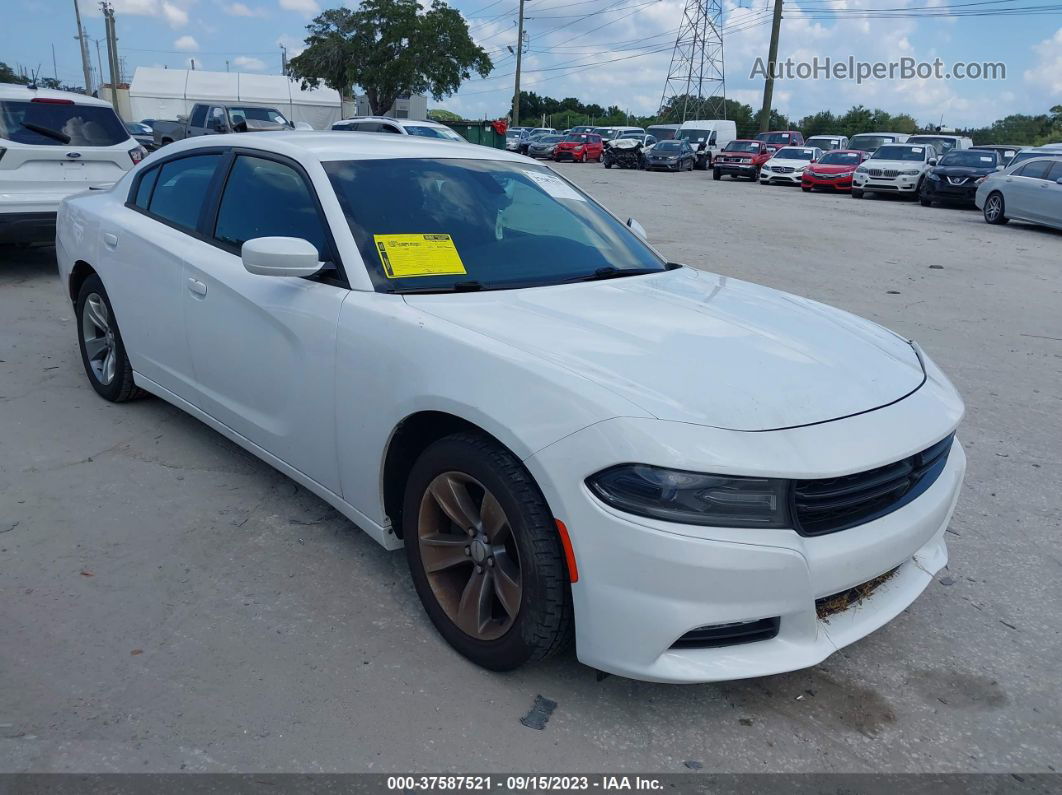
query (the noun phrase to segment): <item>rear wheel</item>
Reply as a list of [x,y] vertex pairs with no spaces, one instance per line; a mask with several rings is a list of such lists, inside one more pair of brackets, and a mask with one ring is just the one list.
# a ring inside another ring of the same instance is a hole
[[112,402],[123,402],[141,397],[147,394],[133,383],[133,373],[113,310],[99,275],[93,274],[87,278],[81,286],[75,306],[77,322],[79,345],[86,373],[93,388],[103,398]]
[[564,557],[553,517],[539,489],[517,457],[495,441],[479,434],[459,433],[435,442],[421,455],[410,472],[404,500],[403,524],[406,556],[418,596],[435,627],[457,651],[479,665],[492,670],[508,670],[555,653],[569,643],[572,630],[572,608]]
[[1005,215],[1005,203],[1003,195],[997,191],[990,194],[986,199],[983,210],[984,218],[987,223],[998,225],[1007,223],[1009,219]]

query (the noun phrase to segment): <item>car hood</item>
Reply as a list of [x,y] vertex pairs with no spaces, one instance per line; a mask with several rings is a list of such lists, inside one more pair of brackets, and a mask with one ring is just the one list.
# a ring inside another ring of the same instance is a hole
[[665,273],[549,287],[456,294],[405,296],[411,306],[555,364],[620,395],[656,418],[744,431],[759,431],[813,424],[865,412],[897,401],[919,388],[926,375],[910,343],[876,324],[809,300],[737,280],[683,267]]
[[996,166],[979,167],[963,166],[939,166],[932,169],[932,173],[942,177],[951,176],[984,176],[996,172]]
[[861,164],[827,164],[813,163],[810,169],[818,173],[829,174],[852,172]]
[[908,169],[923,169],[927,167],[926,161],[897,160],[879,160],[869,159],[860,164],[868,168],[893,169],[901,170]]

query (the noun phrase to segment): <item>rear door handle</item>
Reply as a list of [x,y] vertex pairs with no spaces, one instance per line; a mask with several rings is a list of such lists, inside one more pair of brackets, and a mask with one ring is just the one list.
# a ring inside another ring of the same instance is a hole
[[118,237],[116,234],[107,232],[103,234],[103,239],[105,244],[110,248],[115,248],[118,243]]
[[204,283],[194,278],[188,277],[188,287],[189,291],[198,296],[205,296],[207,293],[207,285]]

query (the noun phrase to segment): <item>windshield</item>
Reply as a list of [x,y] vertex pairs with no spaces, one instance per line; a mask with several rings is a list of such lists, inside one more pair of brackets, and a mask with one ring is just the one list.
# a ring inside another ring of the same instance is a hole
[[759,143],[754,141],[745,141],[735,140],[727,144],[722,151],[729,152],[747,152],[758,153],[760,149]]
[[565,136],[554,134],[552,135],[545,135],[540,137],[536,142],[538,144],[553,144],[565,140]]
[[913,136],[908,139],[908,143],[920,143],[933,145],[939,151],[943,153],[947,152],[955,147],[956,143],[953,138],[933,136]]
[[1019,152],[1009,161],[1008,166],[1014,166],[1014,165],[1029,159],[1039,157],[1062,157],[1062,152],[1053,153],[1051,152],[1043,152],[1027,151],[1025,152]]
[[636,139],[640,140],[644,139],[645,135],[644,133],[633,132],[623,133],[623,134],[619,136],[619,139]]
[[895,142],[895,136],[864,135],[860,134],[853,137],[850,142],[849,148],[869,152],[873,151],[882,145]]
[[522,130],[508,130],[506,133],[506,139],[515,139],[520,138],[524,135]]
[[589,132],[593,130],[592,126],[587,125],[585,126],[576,126],[571,128],[568,132],[572,133]]
[[675,151],[680,150],[682,145],[681,142],[674,140],[668,140],[656,144],[653,150],[660,151]]
[[818,161],[820,165],[849,165],[856,166],[863,160],[859,154],[852,152],[832,152],[826,154]]
[[990,151],[956,150],[946,155],[940,160],[939,165],[944,166],[956,166],[978,168],[995,168],[998,164],[996,152]]
[[111,107],[34,101],[5,100],[0,102],[0,138],[23,144],[54,146],[111,146],[130,140],[129,133]]
[[785,159],[810,160],[814,158],[814,149],[809,148],[805,149],[797,148],[786,148],[775,151],[774,159]]
[[411,135],[457,141],[465,140],[458,134],[452,130],[445,128],[405,124],[404,129]]
[[677,133],[676,138],[696,143],[707,141],[711,134],[711,130],[683,129]]
[[922,162],[925,158],[925,153],[926,147],[920,146],[894,145],[885,145],[876,150],[870,159],[885,160],[908,161]]
[[788,132],[767,132],[765,133],[760,133],[756,135],[756,140],[762,141],[771,144],[783,144],[788,143],[791,139],[791,134]]
[[590,140],[590,134],[586,133],[580,133],[576,134],[569,134],[563,138],[564,142],[585,143]]
[[633,232],[577,189],[546,168],[528,163],[458,159],[382,159],[326,162],[325,167],[374,284],[382,291],[444,291],[474,283],[484,289],[548,285],[593,276],[600,270],[665,271],[666,265]]
[[288,125],[288,122],[282,114],[276,110],[271,108],[247,107],[235,107],[229,106],[229,113],[233,126],[243,120],[265,121],[279,124]]
[[839,147],[839,139],[831,138],[814,137],[809,139],[805,142],[808,146],[812,146],[824,149],[831,149]]
[[616,135],[617,131],[611,128],[594,128],[592,132],[600,135],[604,138],[610,139]]

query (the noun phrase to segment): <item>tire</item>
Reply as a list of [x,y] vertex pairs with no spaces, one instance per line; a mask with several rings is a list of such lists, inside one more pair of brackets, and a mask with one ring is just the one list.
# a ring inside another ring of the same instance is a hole
[[801,190],[806,193],[811,192],[813,188],[809,187],[801,186]]
[[147,393],[134,384],[133,373],[109,297],[98,275],[92,274],[82,283],[75,305],[79,345],[83,365],[91,385],[99,395],[110,402],[119,403],[144,397]]
[[928,198],[923,196],[919,196],[919,201],[922,207],[930,207],[934,204],[932,200]]
[[999,225],[1005,224],[1010,220],[1005,215],[1005,201],[1003,195],[998,191],[994,191],[986,198],[983,210],[984,219],[988,224]]
[[[569,645],[573,632],[573,612],[565,558],[552,514],[535,482],[517,457],[494,440],[476,433],[458,433],[435,442],[423,452],[411,469],[404,498],[403,531],[407,561],[418,596],[434,626],[455,650],[481,667],[503,672],[551,656]],[[445,495],[460,494],[466,511],[454,501],[447,511],[432,492]],[[481,588],[479,602],[464,599],[471,587]],[[436,568],[429,573],[425,565],[425,549]],[[485,525],[499,528],[489,537]],[[513,612],[506,606],[502,593],[507,594]],[[489,496],[494,496],[493,508],[486,508]],[[469,521],[454,522],[454,514]],[[488,513],[498,521],[483,520]]]
[[713,180],[717,181],[721,180],[722,176],[721,171],[716,167],[713,171]]
[[612,167],[612,163],[613,162],[609,161],[604,163],[604,168],[609,169],[613,168]]
[[862,199],[864,194],[862,189],[858,189],[853,187],[851,190],[851,197],[855,199]]
[[595,162],[601,162],[603,158],[603,153],[599,153],[595,158]]

